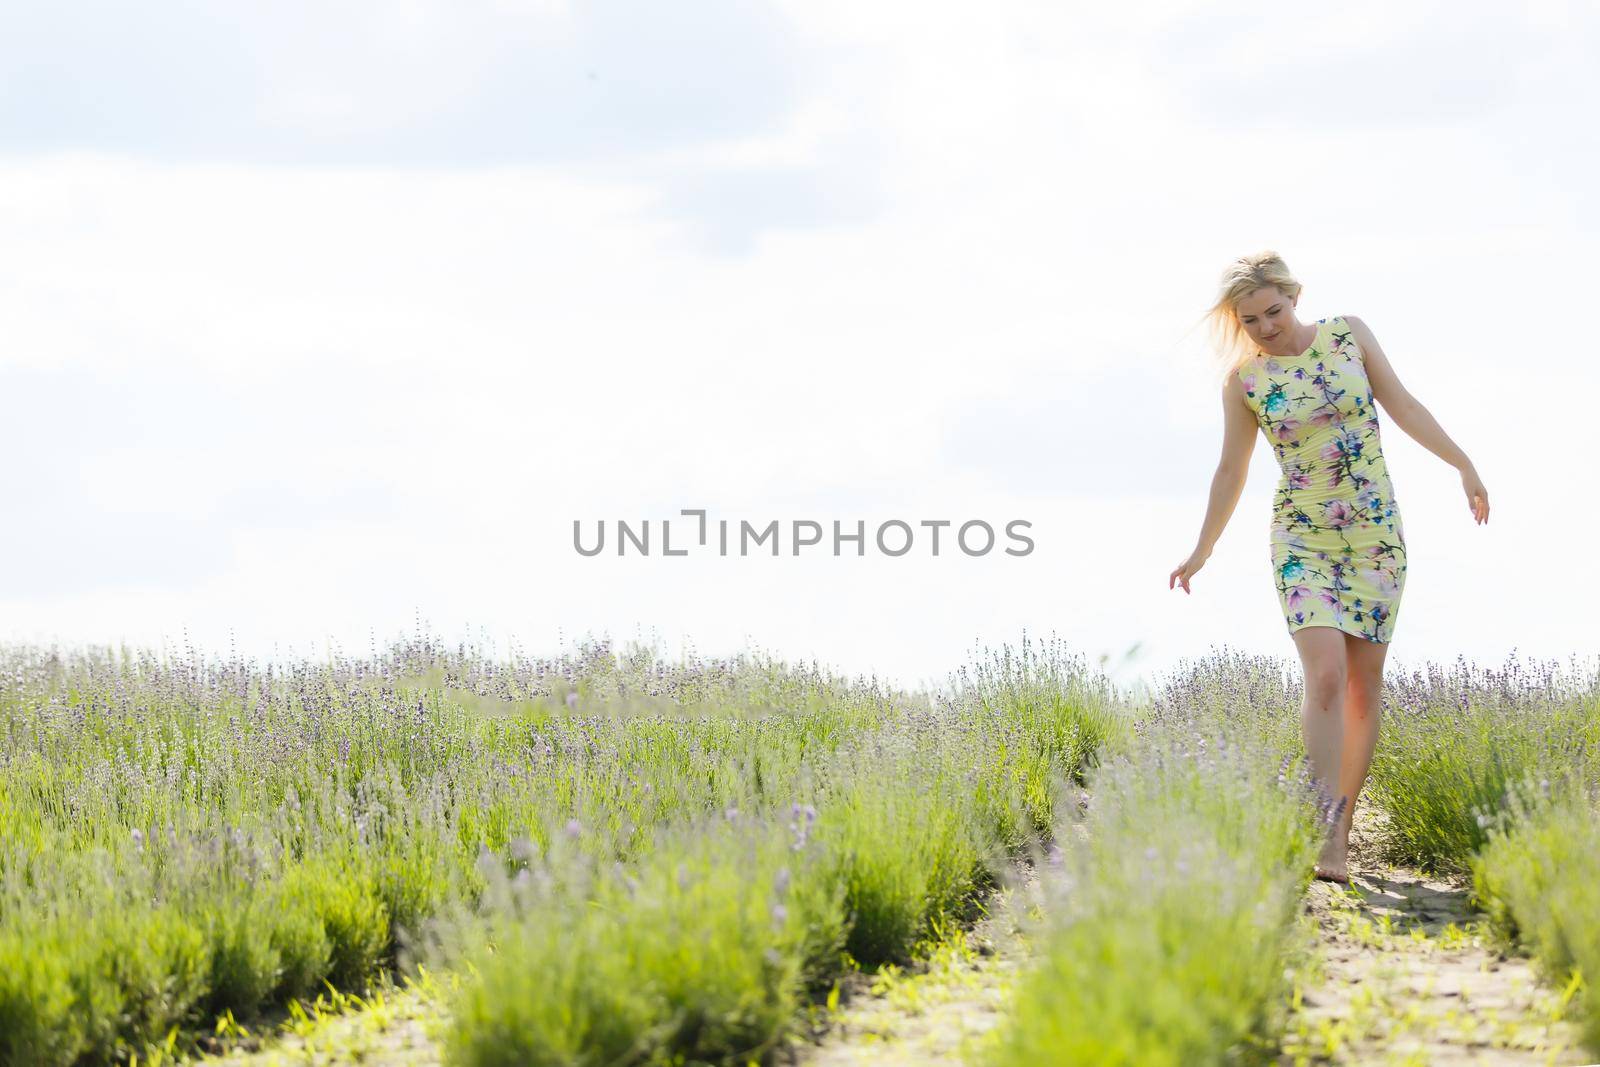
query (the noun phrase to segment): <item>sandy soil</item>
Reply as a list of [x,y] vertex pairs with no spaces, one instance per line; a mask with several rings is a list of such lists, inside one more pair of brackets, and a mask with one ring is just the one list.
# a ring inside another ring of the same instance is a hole
[[1306,895],[1305,921],[1316,924],[1317,955],[1297,980],[1297,1005],[1291,1018],[1280,1064],[1561,1065],[1591,1064],[1595,1060],[1577,1044],[1575,1025],[1562,1020],[1562,996],[1542,982],[1529,960],[1499,956],[1468,902],[1468,880],[1434,876],[1377,861],[1382,816],[1364,805],[1358,808],[1352,835],[1350,887],[1314,880]]
[[856,995],[835,1014],[820,1044],[792,1047],[787,1062],[811,1067],[852,1067],[869,1064],[896,1067],[961,1063],[979,1057],[1008,1003],[1014,978],[1027,959],[1027,945],[1018,913],[1038,887],[1025,868],[1016,870],[1017,887],[991,895],[987,916],[913,973],[891,972],[856,990]]

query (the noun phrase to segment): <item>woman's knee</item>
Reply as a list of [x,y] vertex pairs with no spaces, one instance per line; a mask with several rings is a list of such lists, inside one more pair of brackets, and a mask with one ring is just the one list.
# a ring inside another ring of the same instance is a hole
[[1366,642],[1353,639],[1347,643],[1346,676],[1347,697],[1358,704],[1376,706],[1381,698],[1385,646],[1373,646]]
[[1346,706],[1348,712],[1364,717],[1369,714],[1377,714],[1381,699],[1381,678],[1375,678],[1365,672],[1351,672],[1347,670],[1346,693]]
[[1336,660],[1317,660],[1306,665],[1304,673],[1306,696],[1316,706],[1338,707],[1343,698],[1347,682],[1347,672],[1344,664]]
[[1309,701],[1316,706],[1337,707],[1342,700],[1349,675],[1341,632],[1324,627],[1303,629],[1295,634],[1296,642],[1300,650],[1306,694]]

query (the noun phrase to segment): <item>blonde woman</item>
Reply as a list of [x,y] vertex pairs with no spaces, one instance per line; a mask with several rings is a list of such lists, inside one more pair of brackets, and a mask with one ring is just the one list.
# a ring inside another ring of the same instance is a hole
[[1399,428],[1457,470],[1475,523],[1488,522],[1488,495],[1471,461],[1401,382],[1369,328],[1356,316],[1336,316],[1303,323],[1295,314],[1302,287],[1276,252],[1264,251],[1230,263],[1208,316],[1227,375],[1221,390],[1225,417],[1223,445],[1197,547],[1168,580],[1190,593],[1189,582],[1207,561],[1242,492],[1258,425],[1281,466],[1269,536],[1272,571],[1288,631],[1297,647],[1304,673],[1303,736],[1312,774],[1342,809],[1316,866],[1317,877],[1348,884],[1348,841],[1355,803],[1370,769],[1377,736],[1383,664],[1397,621],[1407,570],[1402,520],[1381,446],[1377,401]]

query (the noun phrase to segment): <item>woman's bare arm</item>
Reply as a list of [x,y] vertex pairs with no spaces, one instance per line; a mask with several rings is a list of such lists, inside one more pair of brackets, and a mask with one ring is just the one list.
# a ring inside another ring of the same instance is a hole
[[1420,444],[1457,469],[1464,471],[1473,465],[1464,451],[1451,440],[1428,409],[1405,388],[1371,331],[1362,320],[1354,316],[1345,316],[1346,320],[1361,350],[1373,395],[1398,426]]
[[1237,375],[1230,375],[1222,390],[1224,418],[1224,432],[1221,454],[1212,480],[1209,504],[1197,544],[1197,550],[1209,554],[1232,515],[1246,481],[1258,426],[1255,415],[1245,399],[1243,384]]
[[1429,410],[1406,389],[1368,326],[1356,316],[1344,316],[1362,353],[1373,395],[1397,425],[1416,441],[1460,472],[1474,517],[1480,523],[1488,521],[1487,494],[1472,462],[1465,453],[1446,433]]
[[1221,455],[1212,480],[1208,506],[1196,546],[1189,557],[1169,575],[1169,590],[1177,584],[1190,593],[1189,580],[1204,565],[1233,512],[1246,481],[1257,425],[1255,414],[1247,404],[1242,383],[1236,373],[1223,385],[1224,435]]
[[1186,593],[1190,593],[1189,580],[1204,565],[1233,512],[1246,481],[1257,427],[1256,416],[1246,401],[1243,384],[1235,373],[1223,386],[1224,434],[1221,456],[1212,480],[1208,506],[1196,547],[1188,558],[1170,573],[1169,589],[1180,585]]

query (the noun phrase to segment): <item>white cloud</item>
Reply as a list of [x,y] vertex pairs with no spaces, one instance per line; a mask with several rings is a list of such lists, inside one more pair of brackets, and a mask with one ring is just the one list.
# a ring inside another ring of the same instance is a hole
[[[729,124],[706,111],[699,131],[639,140],[628,154],[510,166],[251,166],[103,150],[53,155],[14,144],[0,171],[0,361],[22,415],[3,430],[10,454],[0,486],[23,520],[6,530],[6,557],[34,563],[0,600],[11,633],[151,640],[185,627],[213,639],[230,630],[265,648],[329,635],[361,649],[417,612],[448,629],[472,623],[537,644],[588,627],[686,634],[707,652],[747,635],[780,653],[916,678],[951,670],[974,643],[1054,630],[1093,654],[1143,641],[1151,668],[1201,653],[1215,640],[1293,656],[1265,570],[1271,455],[1257,455],[1251,483],[1193,598],[1165,588],[1166,575],[1189,552],[1220,445],[1218,401],[1192,330],[1227,258],[1263,244],[1282,251],[1307,285],[1301,318],[1361,314],[1376,331],[1406,384],[1475,458],[1496,503],[1490,526],[1472,527],[1454,473],[1391,425],[1383,437],[1413,546],[1395,657],[1556,653],[1593,645],[1585,608],[1594,586],[1566,563],[1559,531],[1588,529],[1599,519],[1580,461],[1587,423],[1570,405],[1600,382],[1572,313],[1593,228],[1594,143],[1580,117],[1596,102],[1572,34],[1594,38],[1590,17],[1558,4],[1436,34],[1437,8],[1380,18],[1371,4],[1309,18],[1286,18],[1280,6],[1018,6],[987,9],[983,19],[919,6],[791,4],[782,11],[799,63],[790,102]],[[727,517],[1035,521],[1036,554],[1023,560],[578,560],[570,547],[571,519],[662,517],[703,505]],[[293,45],[293,23],[280,24],[278,53],[302,61],[330,129],[347,122],[407,130],[406,92],[386,50],[473,67],[496,14],[418,7],[412,31],[348,56]],[[1455,51],[1489,38],[1510,42],[1498,72],[1470,75]],[[1385,110],[1385,93],[1434,86],[1431,100]],[[700,104],[682,97],[672,129],[692,131]]]

